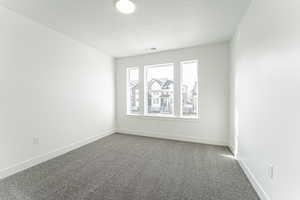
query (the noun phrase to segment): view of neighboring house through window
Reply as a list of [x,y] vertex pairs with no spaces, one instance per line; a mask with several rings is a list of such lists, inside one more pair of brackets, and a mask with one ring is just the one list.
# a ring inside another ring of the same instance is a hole
[[181,115],[185,117],[197,117],[198,113],[198,62],[196,61],[184,61],[186,62],[181,62]]
[[146,66],[145,67],[145,110],[147,114],[170,115],[174,115],[174,68],[173,64],[162,64],[164,65]]
[[127,109],[128,114],[137,114],[140,112],[139,91],[139,69],[137,68],[127,68]]
[[[171,117],[198,118],[198,60],[191,60],[187,61],[179,62],[175,64],[162,64],[127,68],[127,114],[152,116]],[[141,80],[144,84],[144,88],[141,84]],[[175,82],[178,87],[174,88]],[[144,75],[140,77],[141,73]]]

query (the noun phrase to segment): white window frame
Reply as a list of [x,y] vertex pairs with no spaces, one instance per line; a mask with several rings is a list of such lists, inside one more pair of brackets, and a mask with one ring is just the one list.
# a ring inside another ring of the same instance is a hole
[[[175,74],[174,76],[175,67],[174,63],[164,63],[162,64],[146,65],[143,67],[144,71],[144,78],[143,76],[144,82],[144,112],[143,110],[144,116],[161,117],[175,117],[175,105],[173,101],[173,106],[172,111],[173,109],[173,114],[158,114],[148,113],[148,101],[147,103],[148,98],[147,93],[148,89],[147,85],[147,72],[149,68],[157,68],[165,66],[169,66],[172,65],[173,69],[173,80],[175,83]],[[175,86],[174,89],[173,100],[174,102],[175,94]]]
[[[198,60],[194,59],[196,60],[191,60],[181,61],[180,64],[180,96],[180,117],[183,118],[189,118],[194,119],[192,118],[198,119],[199,117],[199,64]],[[197,81],[198,85],[197,90],[197,108],[196,112],[197,112],[196,116],[184,116],[183,113],[182,99],[183,101],[182,93],[183,77],[183,65],[189,63],[196,63],[197,65]]]
[[137,84],[139,88],[141,80],[140,73],[139,74],[140,70],[139,67],[127,67],[126,70],[126,85],[125,83],[126,87],[126,111],[127,115],[140,115],[141,113],[141,92],[139,89],[139,113],[131,113],[130,104],[131,103],[130,100],[129,82],[130,76],[130,70],[138,70],[139,75],[138,78],[139,78],[138,80],[138,84]]
[[[168,63],[147,65],[135,67],[127,67],[126,70],[126,112],[127,116],[131,117],[159,119],[165,118],[163,119],[190,121],[195,121],[199,120],[199,102],[200,98],[199,87],[199,61],[196,59],[192,59],[190,60],[185,60],[176,62]],[[170,114],[158,114],[148,113],[147,90],[147,69],[153,67],[157,67],[166,66],[171,64],[173,67],[174,94],[173,95],[173,114],[169,115]],[[183,83],[182,76],[182,65],[188,63],[192,62],[197,62],[197,77],[198,85],[197,92],[198,96],[197,107],[197,116],[183,116],[182,99],[182,81]],[[139,80],[138,84],[139,92],[139,113],[130,113],[130,93],[128,84],[129,82],[129,69],[137,69],[139,73]]]

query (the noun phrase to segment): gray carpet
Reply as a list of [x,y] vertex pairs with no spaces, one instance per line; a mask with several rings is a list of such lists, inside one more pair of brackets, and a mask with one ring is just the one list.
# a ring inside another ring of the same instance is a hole
[[225,147],[181,142],[118,134],[114,134],[86,146],[7,178],[0,182],[0,200],[7,200],[260,200],[235,160],[231,158],[229,150]]

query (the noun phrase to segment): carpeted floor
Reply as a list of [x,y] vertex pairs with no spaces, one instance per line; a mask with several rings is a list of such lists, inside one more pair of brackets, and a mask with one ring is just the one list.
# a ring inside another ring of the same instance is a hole
[[260,200],[239,166],[226,147],[189,143],[118,134],[114,134],[71,152],[7,178],[0,182],[0,200],[7,200]]

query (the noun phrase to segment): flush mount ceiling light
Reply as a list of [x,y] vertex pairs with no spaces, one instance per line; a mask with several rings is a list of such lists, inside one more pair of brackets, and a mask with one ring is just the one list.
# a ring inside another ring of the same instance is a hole
[[128,0],[118,0],[115,5],[116,5],[117,10],[122,13],[125,14],[130,14],[134,12],[136,7],[135,8],[135,4],[132,1]]

